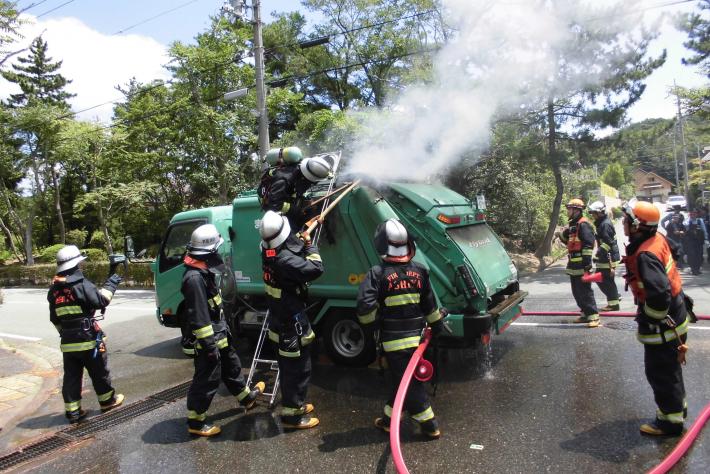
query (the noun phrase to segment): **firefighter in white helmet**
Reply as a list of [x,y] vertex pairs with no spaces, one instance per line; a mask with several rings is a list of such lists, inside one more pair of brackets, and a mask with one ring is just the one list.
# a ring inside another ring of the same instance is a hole
[[595,201],[589,205],[588,210],[590,214],[594,219],[595,231],[595,236],[597,247],[596,253],[593,259],[595,264],[596,270],[602,274],[602,281],[598,283],[599,289],[603,292],[607,299],[607,305],[600,310],[603,311],[618,311],[620,307],[619,294],[615,281],[615,270],[620,262],[620,254],[615,231],[614,226],[607,214],[605,205],[600,201]]
[[319,424],[318,418],[309,415],[315,409],[312,404],[306,402],[307,390],[311,374],[311,343],[315,340],[315,336],[306,313],[307,289],[306,284],[316,279],[323,273],[324,269],[317,247],[306,237],[304,241],[292,234],[288,219],[272,211],[267,211],[263,217],[259,226],[264,280],[270,317],[268,335],[270,340],[277,345],[278,363],[280,368],[282,403],[281,422],[286,429],[309,429]]
[[[412,261],[415,251],[415,246],[406,229],[398,219],[390,219],[377,227],[375,238],[375,248],[382,257],[382,263],[371,268],[360,286],[357,301],[357,312],[360,323],[366,328],[379,331],[381,347],[392,375],[391,396],[384,408],[384,416],[375,420],[375,427],[388,432],[395,396],[401,379],[412,355],[420,342],[422,331],[427,325],[431,326],[433,335],[438,335],[443,328],[442,312],[437,307],[427,271],[421,264]],[[412,418],[418,422],[423,433],[430,438],[439,438],[441,433],[423,383],[412,379],[405,401],[404,407]]]
[[326,158],[321,156],[309,158],[304,158],[300,149],[296,147],[271,149],[267,155],[267,162],[270,166],[263,174],[257,190],[263,211],[275,211],[287,216],[293,229],[299,229],[305,221],[303,195],[315,183],[328,177],[334,164]]
[[220,434],[221,428],[206,421],[206,413],[217,390],[221,379],[239,404],[247,410],[255,406],[257,397],[265,388],[264,382],[259,382],[251,389],[247,386],[241,371],[241,362],[233,346],[233,339],[225,319],[220,287],[216,277],[231,269],[226,268],[218,250],[223,243],[223,239],[213,224],[204,224],[194,230],[184,258],[185,269],[181,289],[184,299],[185,315],[190,328],[195,337],[195,373],[187,395],[188,429],[189,434],[208,437]]
[[62,392],[65,405],[65,415],[70,423],[79,423],[87,414],[81,407],[81,394],[83,374],[86,369],[92,381],[102,413],[122,405],[124,399],[124,394],[117,394],[111,383],[111,379],[107,363],[107,353],[104,339],[105,335],[94,318],[96,310],[103,311],[109,304],[122,278],[115,273],[116,265],[110,266],[110,275],[101,288],[97,287],[83,275],[79,265],[86,258],[75,245],[67,245],[57,252],[57,270],[47,296],[50,310],[50,320],[58,330],[61,338],[60,348],[63,354],[64,374]]

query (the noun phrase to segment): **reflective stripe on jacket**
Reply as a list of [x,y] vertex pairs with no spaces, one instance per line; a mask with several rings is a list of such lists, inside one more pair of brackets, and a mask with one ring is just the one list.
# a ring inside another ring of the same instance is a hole
[[563,233],[563,240],[566,244],[568,252],[568,261],[566,269],[566,273],[572,276],[582,276],[585,268],[591,265],[592,261],[592,257],[595,240],[594,232],[591,223],[583,216],[575,220],[570,221],[569,226]]
[[427,269],[415,262],[411,261],[406,263],[398,263],[384,262],[371,268],[359,288],[357,303],[357,312],[360,323],[366,325],[377,322],[377,326],[380,330],[382,345],[385,352],[390,352],[414,348],[419,345],[421,332],[425,325],[440,322],[441,316],[437,308]]
[[627,248],[626,271],[625,277],[638,306],[638,340],[645,344],[660,344],[677,338],[674,333],[666,318],[670,316],[680,335],[687,333],[686,319],[687,315],[682,290],[681,279],[672,255],[671,249],[665,237],[656,233],[645,239],[633,241]]
[[100,330],[99,326],[91,319],[96,311],[105,308],[110,302],[116,289],[116,284],[107,279],[102,288],[97,287],[85,277],[79,268],[75,267],[72,271],[54,277],[52,284],[48,291],[47,298],[49,304],[50,320],[55,326],[59,332],[61,341],[60,346],[62,352],[73,352],[94,349],[96,342],[97,334]]

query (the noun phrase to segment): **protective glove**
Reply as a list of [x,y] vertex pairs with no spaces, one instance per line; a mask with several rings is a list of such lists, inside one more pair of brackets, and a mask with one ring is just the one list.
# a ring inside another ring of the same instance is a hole
[[594,273],[595,269],[594,269],[593,265],[590,264],[586,266],[585,265],[584,270],[585,272],[590,274]]
[[116,286],[117,286],[123,281],[122,277],[117,274],[113,273],[108,279],[107,281],[111,283]]

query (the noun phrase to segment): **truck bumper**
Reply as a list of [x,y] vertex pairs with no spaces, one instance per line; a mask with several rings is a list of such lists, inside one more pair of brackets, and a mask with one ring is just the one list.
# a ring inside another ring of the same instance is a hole
[[480,339],[481,335],[494,330],[497,335],[506,330],[509,325],[522,314],[521,304],[528,292],[518,291],[484,314],[449,314],[446,320],[448,325],[452,330],[454,338],[462,338],[468,341],[472,341]]

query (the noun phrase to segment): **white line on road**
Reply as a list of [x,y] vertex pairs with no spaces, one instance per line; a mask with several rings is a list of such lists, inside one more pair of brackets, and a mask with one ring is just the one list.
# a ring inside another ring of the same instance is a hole
[[42,339],[41,338],[25,336],[11,334],[5,333],[0,332],[0,337],[3,337],[13,339],[24,340],[32,342],[40,341]]
[[[515,326],[527,326],[550,327],[560,327],[577,326],[584,329],[585,325],[584,324],[570,323],[535,323],[517,322],[513,322],[512,325]],[[710,327],[689,326],[689,329],[696,330],[710,330]],[[603,327],[603,321],[602,324]]]

